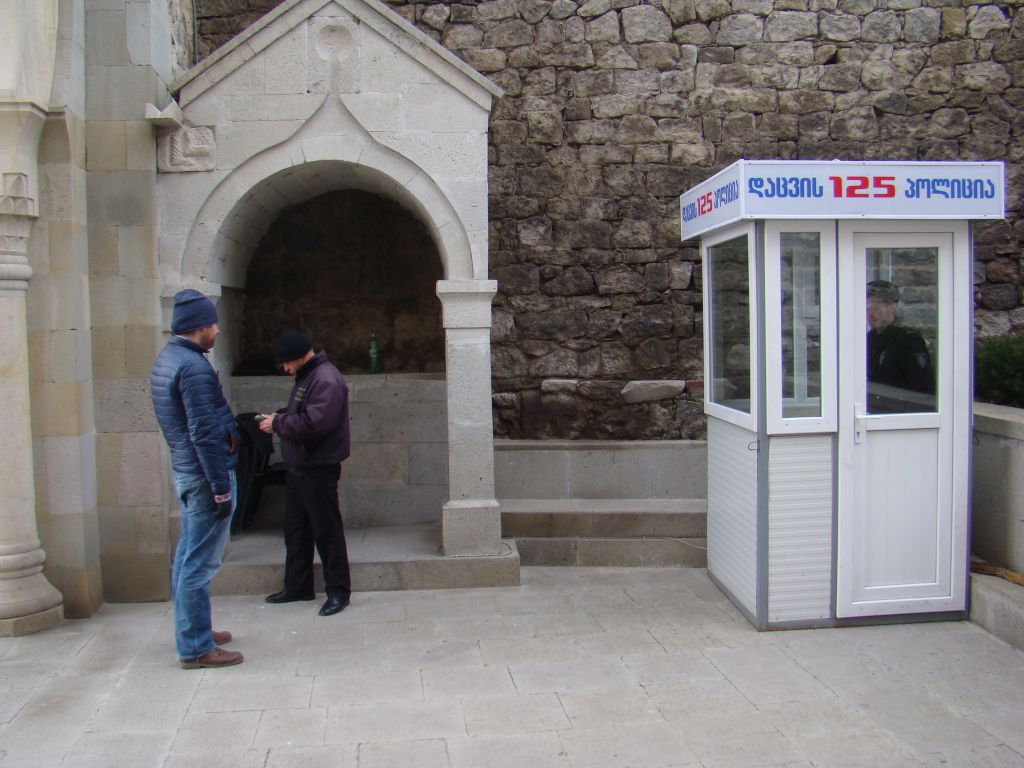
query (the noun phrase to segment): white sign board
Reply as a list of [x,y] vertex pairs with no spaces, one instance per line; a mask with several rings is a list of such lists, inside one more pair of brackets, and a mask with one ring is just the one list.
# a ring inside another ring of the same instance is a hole
[[894,219],[1004,219],[1004,165],[1000,162],[762,161],[739,160],[680,197],[681,235],[686,240],[740,220],[764,219],[859,218]]

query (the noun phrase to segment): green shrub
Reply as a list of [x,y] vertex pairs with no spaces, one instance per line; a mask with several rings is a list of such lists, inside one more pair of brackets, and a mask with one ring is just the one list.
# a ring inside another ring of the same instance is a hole
[[977,344],[975,359],[975,396],[979,400],[996,404],[1017,407],[1024,407],[1024,335],[1008,335],[994,338]]

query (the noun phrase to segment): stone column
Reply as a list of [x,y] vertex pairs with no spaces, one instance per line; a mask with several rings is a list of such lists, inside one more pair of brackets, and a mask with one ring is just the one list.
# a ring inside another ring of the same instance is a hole
[[40,544],[36,519],[30,402],[26,307],[26,294],[31,273],[26,253],[33,220],[38,214],[38,199],[33,190],[35,151],[46,114],[33,104],[0,103],[0,195],[0,402],[4,413],[2,454],[7,460],[0,474],[0,636],[22,635],[53,627],[62,620],[62,596],[42,574],[45,555]]
[[437,282],[437,293],[442,302],[446,344],[449,478],[449,500],[442,509],[443,554],[451,556],[496,555],[501,552],[501,526],[499,506],[495,498],[493,434],[491,400],[491,368],[490,349],[491,303],[497,288],[496,280],[443,280]]

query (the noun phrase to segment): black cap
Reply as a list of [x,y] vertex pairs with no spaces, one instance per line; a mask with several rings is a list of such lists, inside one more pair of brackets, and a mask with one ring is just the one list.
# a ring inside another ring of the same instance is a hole
[[278,338],[274,347],[274,358],[277,365],[301,358],[312,349],[312,342],[303,334],[295,330],[285,330]]
[[899,302],[899,288],[894,283],[884,280],[875,280],[867,283],[867,297],[870,298],[874,297],[887,302]]

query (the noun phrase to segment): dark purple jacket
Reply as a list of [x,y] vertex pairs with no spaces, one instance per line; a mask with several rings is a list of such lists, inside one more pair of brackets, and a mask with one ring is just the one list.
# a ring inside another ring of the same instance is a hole
[[329,360],[322,349],[297,372],[286,409],[275,417],[272,430],[280,436],[284,463],[290,470],[313,471],[339,465],[350,453],[350,437],[348,395],[348,387],[340,371]]

